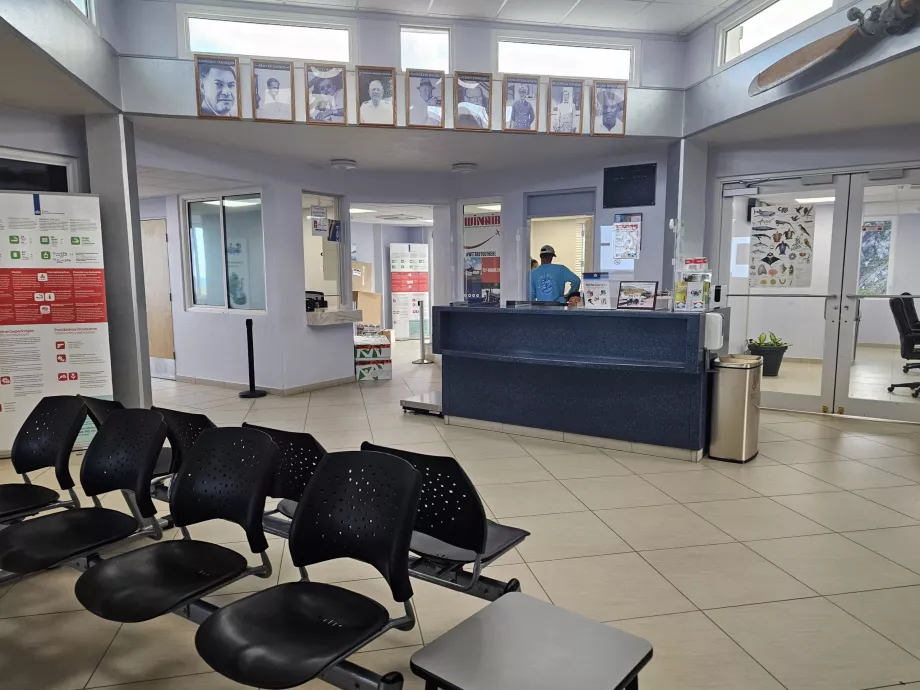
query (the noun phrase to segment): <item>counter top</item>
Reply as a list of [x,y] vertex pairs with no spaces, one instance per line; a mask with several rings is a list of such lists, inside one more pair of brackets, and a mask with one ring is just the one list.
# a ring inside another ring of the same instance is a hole
[[308,326],[315,327],[324,327],[356,323],[362,320],[363,315],[361,310],[349,310],[334,310],[307,312],[306,314]]

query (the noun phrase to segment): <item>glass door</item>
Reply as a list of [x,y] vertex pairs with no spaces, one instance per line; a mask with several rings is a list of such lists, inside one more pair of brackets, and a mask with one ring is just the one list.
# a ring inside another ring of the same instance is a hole
[[729,286],[730,328],[730,352],[745,353],[749,341],[770,340],[771,334],[789,344],[777,376],[763,377],[763,407],[810,412],[828,412],[833,409],[838,352],[842,282],[850,175],[824,176],[819,185],[806,184],[800,179],[750,183],[749,187],[723,189],[721,274]]
[[900,385],[914,383],[920,388],[920,368],[904,370],[909,362],[902,357],[901,338],[890,300],[906,294],[911,304],[920,294],[920,170],[895,170],[853,175],[850,186],[851,200],[847,235],[835,409],[840,414],[920,422],[920,399],[912,397],[913,388]]

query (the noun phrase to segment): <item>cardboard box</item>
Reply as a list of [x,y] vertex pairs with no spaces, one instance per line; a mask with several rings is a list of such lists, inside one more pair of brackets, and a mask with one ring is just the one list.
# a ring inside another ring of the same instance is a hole
[[371,293],[374,291],[373,270],[372,264],[364,262],[352,261],[352,290],[355,292],[366,292]]
[[359,336],[355,337],[355,361],[359,362],[387,360],[391,360],[391,345],[389,340],[383,336],[378,335],[376,336]]
[[392,363],[388,360],[379,360],[356,363],[356,381],[379,380],[392,380]]
[[362,311],[361,323],[382,325],[383,305],[383,296],[379,293],[359,291],[353,291],[352,296],[357,309]]

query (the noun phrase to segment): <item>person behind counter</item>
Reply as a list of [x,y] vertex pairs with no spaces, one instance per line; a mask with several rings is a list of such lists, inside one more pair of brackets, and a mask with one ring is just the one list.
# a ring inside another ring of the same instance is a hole
[[[580,278],[564,265],[551,263],[556,255],[553,247],[545,244],[540,251],[541,265],[531,271],[530,278],[530,297],[532,301],[539,301],[577,304],[579,300],[578,293],[581,283]],[[568,293],[565,289],[566,283],[572,284]]]

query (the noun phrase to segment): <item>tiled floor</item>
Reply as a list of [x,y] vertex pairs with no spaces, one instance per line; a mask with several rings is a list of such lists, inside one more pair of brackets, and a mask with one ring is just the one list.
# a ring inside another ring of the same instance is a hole
[[[246,420],[273,427],[314,433],[328,449],[355,448],[364,440],[457,457],[478,486],[491,517],[532,531],[532,536],[490,569],[493,578],[521,580],[524,592],[652,640],[656,655],[641,676],[642,690],[865,690],[871,688],[920,687],[920,426],[765,412],[761,457],[744,467],[707,460],[698,465],[657,457],[444,425],[439,419],[402,415],[398,399],[438,387],[439,369],[408,364],[417,352],[413,346],[396,348],[393,381],[346,386],[295,397],[243,401],[227,389],[154,381],[157,405],[204,412],[221,425],[237,425]],[[72,592],[77,573],[62,568],[0,591],[0,685],[4,690],[112,687],[128,690],[220,690],[239,687],[210,672],[193,649],[194,625],[173,615],[142,625],[115,625],[82,611]],[[424,687],[407,669],[410,654],[485,605],[484,601],[413,580],[419,625],[412,631],[387,633],[356,661],[382,671],[401,669],[411,690]],[[312,579],[335,582],[386,601],[383,583],[370,567],[342,560],[310,568]],[[269,554],[275,569],[272,580],[244,579],[213,598],[219,604],[297,576],[283,540],[271,539]],[[193,527],[193,535],[247,551],[241,530],[221,523]],[[9,464],[0,466],[0,482],[14,479]],[[329,686],[315,681],[310,690]],[[54,481],[44,473],[38,483]]]

